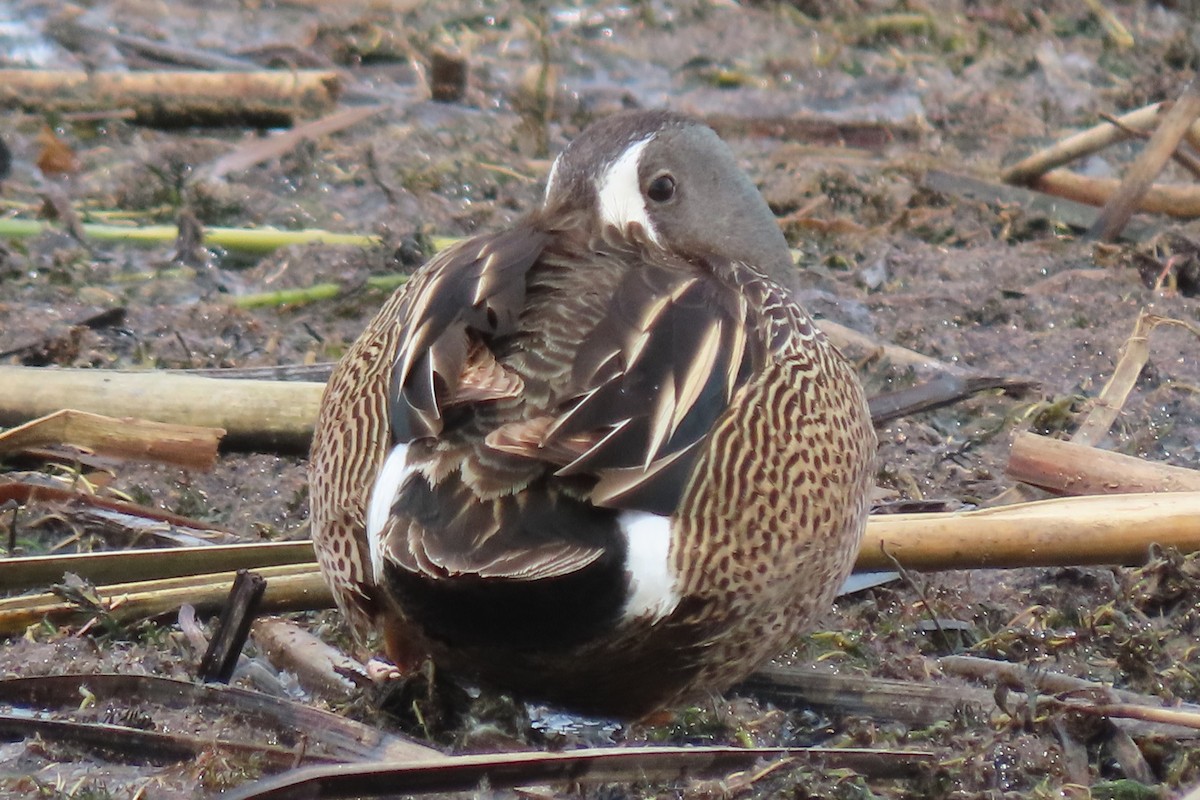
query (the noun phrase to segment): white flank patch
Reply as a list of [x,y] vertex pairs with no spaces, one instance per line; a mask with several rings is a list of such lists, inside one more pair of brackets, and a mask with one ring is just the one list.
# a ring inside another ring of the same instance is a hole
[[609,167],[597,183],[600,212],[603,221],[623,230],[633,223],[639,223],[653,242],[660,244],[658,233],[650,221],[639,181],[639,162],[643,151],[653,137],[648,137],[631,144]]
[[383,562],[380,538],[390,516],[392,507],[402,485],[414,469],[407,464],[408,444],[397,444],[391,451],[377,475],[371,491],[366,518],[366,530],[373,575],[377,583],[381,580],[383,572]]
[[623,612],[624,619],[649,618],[653,621],[661,619],[674,610],[680,599],[675,588],[675,577],[669,565],[669,551],[671,540],[671,521],[669,517],[642,511],[623,511],[618,516],[618,526],[627,539],[626,569],[630,580],[630,594]]
[[546,184],[543,205],[548,202],[553,192],[558,172],[563,155],[561,153],[555,159],[550,170]]

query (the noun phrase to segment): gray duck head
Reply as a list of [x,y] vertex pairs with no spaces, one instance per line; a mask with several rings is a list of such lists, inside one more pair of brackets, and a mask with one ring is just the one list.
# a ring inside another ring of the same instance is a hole
[[668,111],[636,111],[614,114],[589,126],[556,159],[548,177],[542,214],[587,209],[599,225],[611,224],[623,230],[636,223],[658,246],[686,257],[713,255],[751,264],[785,287],[792,288],[796,281],[795,268],[785,240],[769,207],[747,175],[740,169],[730,148],[707,126],[691,118]]

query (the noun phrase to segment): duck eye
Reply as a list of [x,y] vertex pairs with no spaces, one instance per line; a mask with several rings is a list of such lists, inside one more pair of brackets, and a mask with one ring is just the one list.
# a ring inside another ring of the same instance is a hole
[[674,178],[669,174],[661,174],[653,179],[648,186],[646,192],[647,196],[652,200],[659,203],[665,202],[669,200],[674,196],[676,185]]

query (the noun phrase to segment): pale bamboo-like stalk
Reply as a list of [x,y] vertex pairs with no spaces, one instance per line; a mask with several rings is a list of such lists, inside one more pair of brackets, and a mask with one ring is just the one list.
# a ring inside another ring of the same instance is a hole
[[169,125],[256,122],[276,125],[289,123],[298,116],[315,116],[332,109],[340,92],[340,80],[336,72],[323,70],[174,71],[95,72],[68,70],[2,69],[0,73],[0,108],[59,114],[131,108],[140,123]]
[[[189,577],[109,585],[95,588],[104,615],[117,622],[129,622],[174,612],[186,602],[203,611],[215,611],[224,604],[237,573],[226,572]],[[267,588],[259,609],[266,613],[330,607],[333,600],[322,578],[312,563],[261,568],[254,570],[267,579]],[[63,624],[87,618],[101,610],[87,610],[52,593],[0,599],[0,636],[20,634],[29,627],[46,621],[55,624]]]
[[[1117,179],[1085,176],[1065,169],[1055,169],[1031,179],[1031,187],[1048,194],[1091,205],[1104,206],[1120,188],[1120,183]],[[1189,219],[1200,215],[1200,187],[1182,184],[1156,184],[1148,187],[1136,202],[1136,210],[1149,213],[1160,213],[1175,217]]]
[[[1147,131],[1157,123],[1162,112],[1162,103],[1155,103],[1117,117],[1116,124],[1109,122],[1101,123],[1063,139],[1051,146],[1029,156],[1008,168],[1002,173],[1001,178],[1008,183],[1025,184],[1054,168],[1062,166],[1076,159],[1099,151],[1112,144],[1130,138],[1130,131]],[[1189,132],[1193,141],[1200,140],[1200,124],[1195,124]]]
[[141,418],[165,423],[225,429],[225,445],[235,448],[306,452],[324,385],[311,382],[281,382],[262,380],[231,380],[158,372],[124,372],[101,370],[30,368],[0,365],[0,425],[14,425],[58,411],[68,404],[81,411],[119,417],[135,412]]
[[251,632],[256,644],[276,668],[296,675],[299,683],[309,691],[334,702],[350,701],[357,689],[370,683],[370,679],[362,665],[315,636],[303,627],[285,619],[272,617],[255,620]]
[[1005,473],[1016,480],[1062,495],[1093,495],[1150,492],[1200,491],[1200,471],[1158,463],[1097,448],[1023,432],[1014,439]]
[[225,431],[219,428],[173,424],[128,417],[119,418],[69,409],[63,409],[0,433],[0,454],[16,453],[29,448],[51,445],[68,444],[112,457],[153,461],[204,470],[211,469],[217,457],[218,444]]
[[1200,550],[1200,491],[1063,498],[948,514],[900,514],[871,517],[855,568],[862,570],[884,570],[899,565],[918,570],[1112,564],[1131,565],[1145,563],[1151,544],[1175,547],[1184,552]]
[[1178,326],[1200,337],[1200,327],[1188,322],[1149,313],[1143,310],[1135,322],[1134,329],[1121,348],[1121,354],[1117,364],[1097,399],[1072,438],[1073,442],[1085,445],[1095,445],[1107,435],[1125,403],[1150,355],[1149,336],[1160,325]]
[[30,556],[0,559],[0,585],[9,590],[19,591],[48,586],[63,579],[68,572],[94,584],[112,584],[154,580],[293,564],[303,564],[315,570],[313,548],[309,540],[291,542],[262,542],[238,544],[140,549]]
[[1162,118],[1159,124],[1134,161],[1126,170],[1120,185],[1105,204],[1097,220],[1089,230],[1086,236],[1101,241],[1111,241],[1119,234],[1170,158],[1187,132],[1200,116],[1200,79],[1193,77],[1180,96]]

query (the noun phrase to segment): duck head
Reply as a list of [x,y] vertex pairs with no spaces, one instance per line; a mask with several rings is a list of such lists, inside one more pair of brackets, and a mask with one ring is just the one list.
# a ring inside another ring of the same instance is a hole
[[580,211],[591,219],[596,231],[610,225],[627,236],[639,236],[664,249],[690,259],[716,257],[748,263],[785,287],[792,288],[797,277],[790,251],[771,210],[751,180],[738,165],[730,148],[707,126],[687,116],[667,111],[632,111],[609,116],[591,125],[557,157],[550,173],[540,214],[544,220]]

